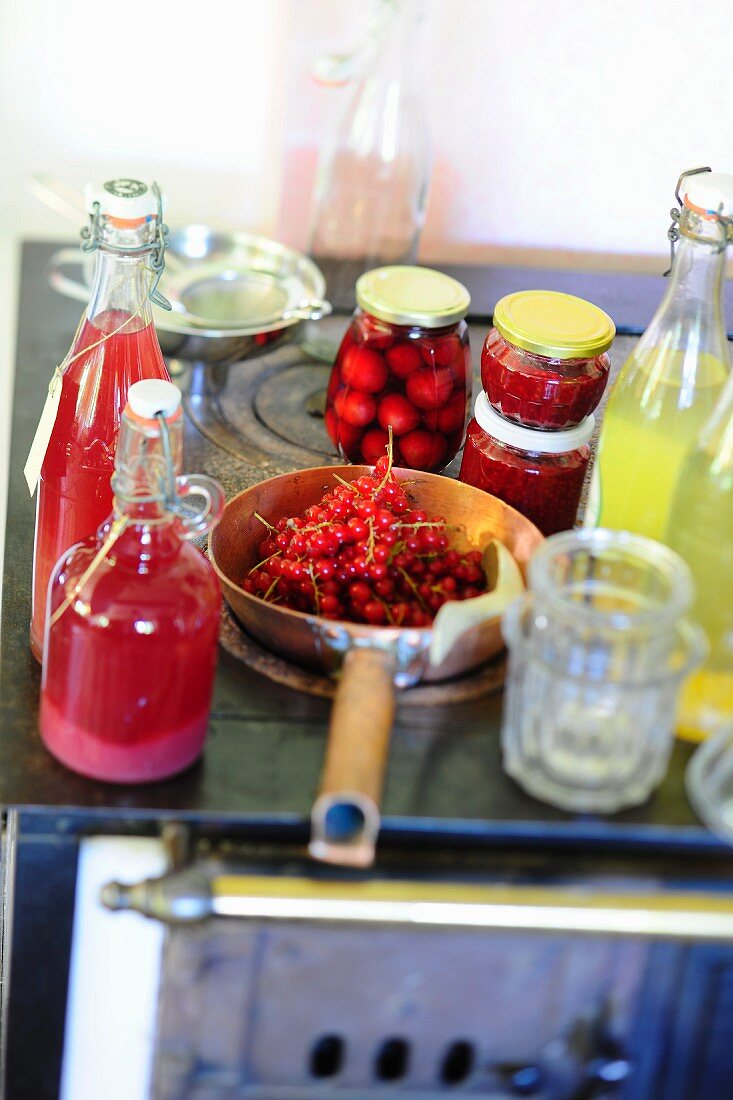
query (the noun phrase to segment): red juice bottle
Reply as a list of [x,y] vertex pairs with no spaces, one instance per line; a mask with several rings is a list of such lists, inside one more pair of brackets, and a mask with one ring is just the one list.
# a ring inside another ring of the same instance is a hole
[[[216,663],[221,600],[220,583],[206,557],[187,540],[213,529],[223,510],[224,496],[218,483],[204,476],[181,477],[182,415],[180,392],[171,382],[147,380],[132,385],[122,422],[113,480],[114,510],[96,533],[80,541],[60,557],[49,583],[40,712],[41,737],[48,750],[67,767],[84,775],[109,782],[132,783],[159,780],[185,769],[202,753],[207,729]],[[203,497],[203,511],[196,512],[187,497]]]
[[56,417],[41,469],[38,487],[34,551],[31,644],[35,656],[40,659],[43,642],[46,595],[50,573],[61,552],[97,528],[112,510],[111,480],[118,431],[130,384],[145,378],[169,379],[152,320],[151,301],[162,268],[165,230],[158,190],[138,181],[125,179],[86,189],[92,227],[84,231],[86,251],[96,251],[96,265],[89,305],[62,369],[62,389]]

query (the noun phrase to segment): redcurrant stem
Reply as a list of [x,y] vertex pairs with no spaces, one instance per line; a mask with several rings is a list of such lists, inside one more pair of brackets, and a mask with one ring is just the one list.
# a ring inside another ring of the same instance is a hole
[[263,597],[261,597],[265,600],[269,600],[268,599],[277,586],[280,580],[279,576],[273,579]]
[[254,512],[255,518],[259,520],[267,529],[273,532],[278,533],[276,528],[265,519],[258,513]]
[[283,552],[280,550],[278,550],[252,567],[249,571],[249,575],[260,568],[265,564],[274,558],[279,556]]
[[334,478],[342,485],[346,487],[350,490],[361,494],[361,490],[354,484],[349,482],[342,478],[337,474],[333,474]]
[[312,563],[308,568],[309,575],[310,575],[314,591],[315,607],[315,611],[316,615],[320,615],[320,597]]
[[386,472],[382,480],[378,486],[376,492],[379,492],[387,483],[390,479],[393,465],[393,429],[391,423],[388,427],[388,439],[387,450],[388,464]]
[[374,526],[373,516],[366,517],[369,528],[369,532],[367,544],[367,549],[366,560],[367,564],[373,562],[375,541]]
[[413,592],[423,611],[427,611],[427,607],[418,590],[417,587],[412,580],[409,575],[403,568],[399,567],[399,571]]
[[385,601],[375,594],[374,593],[374,598],[378,601],[383,608],[384,609],[387,620],[390,625],[394,625],[394,619],[391,610],[389,606]]
[[399,522],[391,525],[394,528],[404,528],[415,529],[425,527],[438,527],[447,530],[458,530],[460,527],[453,525],[448,525],[441,521],[426,521],[422,522]]
[[399,541],[392,547],[388,562],[391,567],[395,557],[399,554],[404,552],[406,548],[406,543],[403,541]]

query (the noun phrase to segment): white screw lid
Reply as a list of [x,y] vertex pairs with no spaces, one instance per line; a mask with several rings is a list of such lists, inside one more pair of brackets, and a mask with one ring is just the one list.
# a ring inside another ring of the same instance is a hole
[[695,207],[709,214],[719,213],[727,217],[733,215],[733,175],[715,172],[702,172],[685,178],[683,185],[683,198],[686,205]]
[[[131,220],[158,215],[158,199],[152,187],[141,181],[129,178],[120,178],[101,183],[91,183],[86,185],[84,191],[86,210],[92,214],[95,201],[99,203],[101,214],[127,220]],[[163,211],[167,208],[164,194],[162,200]]]
[[474,408],[474,415],[480,427],[498,441],[525,451],[552,454],[569,453],[589,442],[595,427],[595,418],[591,413],[574,427],[566,430],[539,430],[527,428],[507,420],[493,409],[490,404],[485,392],[481,391],[477,397]]
[[128,391],[128,404],[133,413],[144,419],[152,420],[162,413],[167,420],[176,413],[181,403],[181,392],[177,386],[171,382],[160,379],[145,379],[132,384]]

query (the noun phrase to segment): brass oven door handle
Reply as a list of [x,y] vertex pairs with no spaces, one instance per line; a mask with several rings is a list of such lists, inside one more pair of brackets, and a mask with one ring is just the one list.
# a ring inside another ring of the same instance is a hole
[[240,874],[222,864],[198,864],[132,885],[110,882],[102,889],[102,904],[113,910],[133,910],[168,923],[188,923],[215,917],[234,917],[242,919],[327,922],[420,927],[646,937],[656,939],[690,939],[733,943],[733,897],[702,892],[608,892],[592,887],[540,887],[520,885],[483,885],[374,880],[359,882],[326,881],[306,878]]

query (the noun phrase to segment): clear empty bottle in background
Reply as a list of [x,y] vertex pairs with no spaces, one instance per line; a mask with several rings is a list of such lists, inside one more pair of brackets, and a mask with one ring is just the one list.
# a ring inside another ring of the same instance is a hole
[[317,77],[327,84],[355,83],[336,129],[325,146],[318,166],[309,241],[309,253],[320,259],[334,258],[355,261],[362,270],[385,264],[414,262],[424,219],[430,175],[429,147],[417,72],[417,41],[424,8],[423,0],[375,0],[374,16],[368,42],[351,56],[324,58],[317,68]]
[[677,188],[681,198],[678,225],[679,240],[667,291],[652,321],[626,363],[612,389],[602,423],[597,456],[586,515],[586,525],[625,529],[659,540],[665,539],[672,497],[682,463],[717,402],[729,372],[729,358],[722,303],[727,243],[731,236],[725,219],[733,213],[733,176],[705,171],[684,174]]

